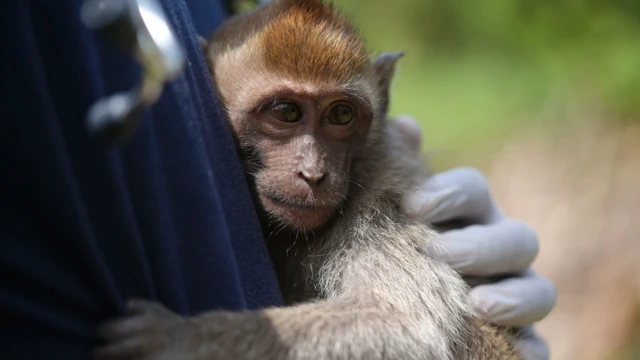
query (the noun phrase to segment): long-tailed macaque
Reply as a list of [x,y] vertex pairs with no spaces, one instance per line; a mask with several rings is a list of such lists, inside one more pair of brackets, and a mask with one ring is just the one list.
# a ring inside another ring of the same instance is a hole
[[211,36],[204,49],[217,90],[220,95],[259,208],[264,232],[288,307],[236,312],[219,310],[184,318],[155,303],[135,299],[128,303],[130,316],[100,326],[99,335],[107,343],[95,352],[98,359],[325,359],[518,359],[507,337],[476,315],[469,304],[467,287],[458,274],[445,264],[431,259],[427,248],[437,234],[427,226],[404,216],[398,208],[401,195],[416,188],[428,175],[424,165],[386,121],[390,81],[401,53],[385,53],[370,61],[364,43],[350,22],[332,7],[319,0],[278,0],[230,19]]

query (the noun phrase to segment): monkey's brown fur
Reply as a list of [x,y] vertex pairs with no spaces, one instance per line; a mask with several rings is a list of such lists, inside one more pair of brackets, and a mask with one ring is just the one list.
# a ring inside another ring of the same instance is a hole
[[[369,60],[363,43],[349,21],[329,6],[315,0],[281,0],[229,20],[213,36],[205,52],[208,60],[256,194],[256,199],[264,209],[265,234],[289,307],[240,312],[214,311],[190,318],[177,316],[156,303],[130,301],[131,317],[104,325],[98,334],[110,343],[96,351],[97,359],[123,359],[139,356],[155,359],[518,359],[507,337],[475,315],[468,302],[467,286],[448,265],[430,259],[427,249],[436,235],[429,227],[403,216],[398,208],[400,196],[413,189],[428,175],[422,163],[386,121],[388,88],[398,54],[381,55],[374,63]],[[296,126],[277,123],[263,109],[284,95],[299,101],[307,117]],[[354,121],[348,126],[325,124],[322,111],[335,101],[344,101],[354,107]],[[276,234],[272,223],[286,227]],[[306,174],[302,182],[295,172]],[[286,199],[273,203],[270,198]]]

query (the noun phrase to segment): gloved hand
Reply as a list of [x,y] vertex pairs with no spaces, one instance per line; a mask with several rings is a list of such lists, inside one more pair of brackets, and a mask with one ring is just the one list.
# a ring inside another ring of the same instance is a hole
[[[551,282],[535,273],[530,267],[538,252],[538,241],[535,233],[527,224],[504,216],[493,201],[486,178],[478,171],[470,168],[458,168],[437,174],[425,181],[419,191],[405,195],[403,210],[407,215],[436,225],[463,219],[472,225],[440,232],[440,246],[434,254],[465,276],[478,277],[490,277],[502,275],[502,279],[473,287],[471,293],[474,307],[493,323],[523,328],[516,345],[526,360],[549,360],[549,350],[546,342],[535,333],[531,324],[544,318],[555,304],[556,296],[555,288]],[[403,116],[396,119],[394,126],[405,135],[412,148],[418,151],[421,141],[421,131],[416,121],[409,117]]]

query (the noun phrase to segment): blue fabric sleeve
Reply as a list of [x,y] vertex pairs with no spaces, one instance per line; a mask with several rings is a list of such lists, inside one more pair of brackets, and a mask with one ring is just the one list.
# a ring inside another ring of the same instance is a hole
[[0,322],[0,359],[88,359],[95,344],[94,329],[98,322],[123,313],[123,301],[132,296],[158,300],[179,313],[192,314],[215,308],[236,309],[281,305],[282,301],[233,141],[223,120],[196,38],[196,30],[205,35],[225,17],[220,2],[209,0],[168,0],[161,2],[188,55],[188,65],[182,77],[166,86],[159,102],[145,116],[141,127],[128,144],[120,148],[108,148],[84,131],[85,112],[96,99],[131,87],[138,80],[139,68],[128,56],[96,36],[78,21],[79,0],[9,0],[0,5],[0,42],[3,55],[0,61]]

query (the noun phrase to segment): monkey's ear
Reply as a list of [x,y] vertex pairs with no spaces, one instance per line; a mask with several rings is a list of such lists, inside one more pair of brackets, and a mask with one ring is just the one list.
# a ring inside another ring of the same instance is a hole
[[404,56],[404,51],[397,51],[399,52],[387,53],[382,53],[374,60],[374,69],[378,87],[381,98],[381,113],[386,116],[388,110],[390,86],[395,71],[396,65],[399,59]]

